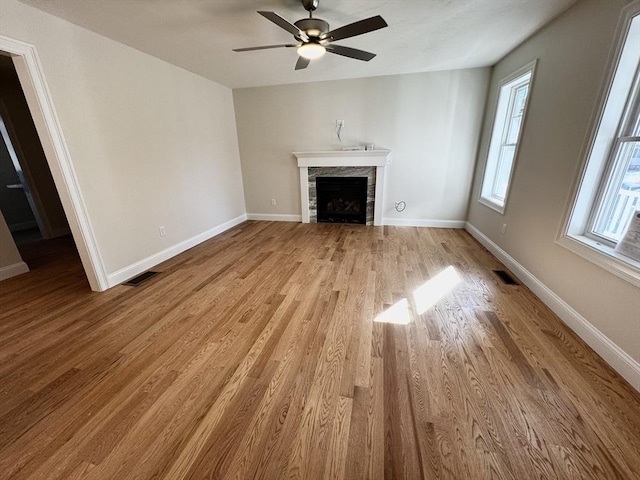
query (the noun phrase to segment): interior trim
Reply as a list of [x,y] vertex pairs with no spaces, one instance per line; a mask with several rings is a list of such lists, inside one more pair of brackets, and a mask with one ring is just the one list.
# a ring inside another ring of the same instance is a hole
[[107,275],[83,197],[59,120],[56,113],[36,48],[32,45],[0,35],[0,50],[11,55],[40,139],[76,245],[92,291],[105,291],[108,287]]
[[247,213],[247,220],[268,221],[295,222],[302,222],[302,215],[282,214],[273,214],[251,213]]
[[421,219],[388,218],[383,218],[383,225],[394,226],[422,227],[437,228],[441,228],[464,229],[467,223],[463,220],[443,220]]
[[29,267],[24,261],[20,261],[13,264],[2,267],[0,267],[0,281],[8,279],[21,274],[29,272]]
[[640,364],[594,326],[554,292],[506,252],[474,226],[467,222],[466,230],[510,270],[537,296],[574,332],[592,348],[615,370],[633,386],[640,393]]
[[108,288],[118,285],[125,281],[134,277],[177,255],[234,227],[247,220],[247,215],[243,214],[206,231],[192,237],[136,262],[108,275]]

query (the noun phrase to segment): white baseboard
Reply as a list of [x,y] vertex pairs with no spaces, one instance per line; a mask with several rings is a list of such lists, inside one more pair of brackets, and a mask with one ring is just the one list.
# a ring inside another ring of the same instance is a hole
[[36,228],[38,227],[37,221],[33,220],[32,221],[28,221],[16,223],[9,225],[8,225],[10,232],[14,233],[15,232]]
[[[398,226],[430,227],[433,228],[453,228],[460,229],[465,228],[466,222],[462,220],[433,220],[411,219],[383,218],[383,225]],[[293,222],[302,222],[302,215],[278,214],[262,214],[250,213],[246,215],[248,220],[274,221]]]
[[52,229],[50,233],[51,233],[51,238],[54,238],[71,234],[71,231],[69,227],[64,227],[60,228]]
[[636,390],[640,391],[640,364],[600,331],[536,277],[490,239],[471,224],[467,222],[466,230],[486,248],[511,271],[537,296],[572,330],[594,350],[613,368],[633,386]]
[[262,214],[250,213],[246,215],[248,220],[272,221],[293,222],[301,222],[302,220],[301,215],[281,214]]
[[204,232],[150,256],[142,260],[107,275],[108,289],[138,275],[159,264],[205,241],[210,239],[239,224],[247,220],[247,215],[243,214],[218,226]]
[[52,239],[71,234],[71,231],[69,227],[64,227],[60,228],[53,229],[47,234],[43,233],[43,238],[46,239]]
[[445,228],[460,229],[465,228],[466,222],[463,220],[437,220],[411,219],[389,218],[383,218],[383,225],[396,226],[428,227],[433,228]]
[[16,263],[2,267],[0,267],[0,281],[8,279],[21,274],[29,272],[29,269],[26,263],[22,261]]

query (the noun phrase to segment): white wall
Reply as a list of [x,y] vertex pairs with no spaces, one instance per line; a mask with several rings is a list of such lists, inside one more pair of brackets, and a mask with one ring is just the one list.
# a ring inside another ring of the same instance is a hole
[[[489,68],[415,74],[233,90],[248,214],[301,215],[298,167],[292,151],[334,150],[346,145],[370,143],[393,150],[393,165],[388,169],[387,186],[383,215],[389,223],[401,221],[417,224],[425,224],[431,221],[464,221],[489,77]],[[342,144],[336,139],[335,130],[336,119],[345,119]],[[402,200],[408,204],[404,213],[395,212],[394,202]],[[277,199],[277,206],[271,207],[271,198]]]
[[0,211],[0,268],[9,266],[23,261],[16,247],[5,219]]
[[[627,2],[622,0],[582,0],[498,63],[494,68],[469,213],[469,222],[522,266],[636,362],[640,361],[640,292],[638,288],[555,244],[577,169],[603,79],[620,11]],[[539,59],[510,195],[504,216],[499,214],[477,202],[486,158],[499,80],[535,58]],[[506,234],[501,234],[502,223],[509,225]],[[597,351],[607,341],[594,343]],[[623,364],[625,353],[617,352]],[[606,347],[599,352],[607,358]],[[614,362],[616,354],[607,359]]]
[[[143,269],[159,257],[159,252],[176,251],[177,246],[242,216],[245,212],[232,94],[230,89],[13,0],[0,0],[0,34],[35,45],[42,63],[43,69],[62,128],[106,272],[114,278]],[[160,225],[165,225],[167,235],[161,238],[157,230]]]
[[10,278],[28,271],[27,265],[23,262],[20,254],[14,242],[10,231],[1,212],[0,213],[0,281]]

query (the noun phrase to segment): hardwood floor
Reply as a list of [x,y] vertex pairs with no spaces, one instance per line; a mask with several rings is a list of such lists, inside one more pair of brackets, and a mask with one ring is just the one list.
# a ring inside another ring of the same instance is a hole
[[[491,270],[504,267],[463,230],[256,222],[247,222],[155,268],[162,273],[138,287],[119,286],[100,294],[90,292],[76,255],[67,239],[24,251],[33,271],[0,284],[0,479],[379,479],[640,479],[640,396],[524,287],[504,285]],[[456,279],[450,265],[462,280],[448,294],[432,277]],[[418,308],[442,295],[435,305],[419,315]],[[407,323],[373,321],[381,314],[384,319]]]

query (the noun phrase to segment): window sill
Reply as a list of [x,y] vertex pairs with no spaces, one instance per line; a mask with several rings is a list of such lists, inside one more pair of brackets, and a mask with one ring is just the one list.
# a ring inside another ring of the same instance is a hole
[[612,248],[587,237],[582,235],[565,235],[556,240],[556,243],[613,274],[634,285],[640,287],[640,262],[634,260],[618,253]]
[[478,200],[479,203],[503,215],[505,210],[505,205],[497,202],[496,201],[486,197],[480,197]]

